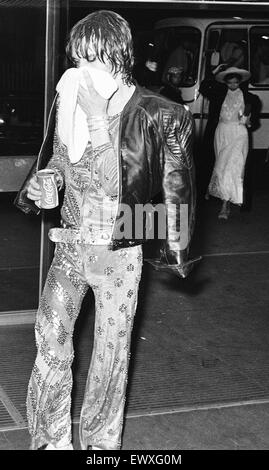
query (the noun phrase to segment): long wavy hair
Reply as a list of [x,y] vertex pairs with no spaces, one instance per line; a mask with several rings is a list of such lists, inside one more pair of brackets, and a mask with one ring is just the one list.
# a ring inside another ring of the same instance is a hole
[[133,83],[132,72],[134,62],[132,37],[130,27],[127,21],[118,14],[114,12],[105,10],[99,10],[88,15],[74,25],[70,32],[66,47],[66,53],[69,59],[75,64],[79,58],[83,58],[92,63],[97,57],[101,62],[110,64],[114,75],[120,73],[124,82],[129,85]]

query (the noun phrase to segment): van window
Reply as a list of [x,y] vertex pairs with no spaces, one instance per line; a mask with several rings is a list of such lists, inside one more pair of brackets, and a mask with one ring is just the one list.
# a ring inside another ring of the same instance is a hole
[[[248,68],[247,35],[247,29],[239,28],[241,29],[225,27],[227,28],[214,27],[214,29],[209,29],[207,39],[206,64],[206,75],[209,75],[212,70],[219,64],[227,64],[228,67]],[[218,63],[212,59],[213,54],[216,54]]]
[[[197,79],[200,46],[201,40],[201,33],[197,28],[191,27],[167,27],[155,30],[154,35],[148,43],[143,49],[143,64],[141,60],[141,48],[136,47],[136,61],[140,66],[137,75],[137,79],[139,80],[141,70],[147,62],[153,63],[157,66],[151,70],[150,83],[142,83],[149,87],[152,85],[156,88],[160,87],[169,80],[169,70],[173,69],[180,71],[181,75],[180,87],[191,87],[196,83]],[[136,42],[138,47],[139,41]]]
[[250,33],[250,70],[252,75],[251,78],[251,83],[256,86],[263,85],[269,85],[269,26],[259,27],[252,27]]
[[34,2],[0,2],[0,50],[1,54],[0,67],[0,212],[1,216],[0,231],[0,312],[12,312],[37,310],[39,291],[40,251],[41,221],[39,217],[27,217],[15,208],[13,201],[26,176],[33,164],[42,142],[43,132],[45,66],[46,10],[46,2],[37,1],[35,6],[29,4]]

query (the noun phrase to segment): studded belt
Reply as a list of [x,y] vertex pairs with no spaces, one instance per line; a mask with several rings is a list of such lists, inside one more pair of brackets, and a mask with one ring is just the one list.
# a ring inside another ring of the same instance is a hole
[[84,228],[54,228],[50,229],[48,235],[50,240],[56,243],[74,243],[94,245],[111,245],[111,236],[108,232],[102,231],[96,231],[92,232],[90,229],[82,227]]

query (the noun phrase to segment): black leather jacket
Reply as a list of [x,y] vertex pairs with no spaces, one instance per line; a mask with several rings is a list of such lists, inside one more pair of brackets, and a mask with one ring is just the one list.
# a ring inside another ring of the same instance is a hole
[[[169,204],[174,204],[176,208],[176,213],[171,213],[167,209],[167,238],[163,240],[159,255],[152,263],[157,269],[169,269],[184,278],[192,268],[193,262],[188,260],[189,246],[194,227],[195,211],[195,180],[192,153],[193,129],[193,119],[191,113],[181,105],[172,102],[163,97],[137,85],[134,93],[121,114],[120,131],[119,162],[120,175],[119,180],[119,204],[127,204],[131,209],[134,216],[136,204],[144,205],[151,202],[158,193],[162,192],[164,205],[168,208]],[[27,189],[28,183],[36,169],[41,169],[46,166],[52,154],[52,144],[55,121],[55,99],[49,118],[47,132],[36,163],[29,174],[15,201],[15,205],[26,213],[38,213],[39,209],[27,197]],[[121,231],[123,221],[119,210],[114,229],[112,249],[122,248],[139,244],[146,239],[135,239],[134,230],[131,238],[122,238],[117,236]],[[187,205],[188,221],[188,244],[178,235],[182,222],[180,218],[180,210],[183,204]]]

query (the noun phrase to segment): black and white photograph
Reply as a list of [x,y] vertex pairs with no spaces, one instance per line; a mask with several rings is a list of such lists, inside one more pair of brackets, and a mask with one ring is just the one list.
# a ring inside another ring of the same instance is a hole
[[[0,0],[0,439],[0,451],[58,450],[87,451],[56,455],[62,464],[69,461],[78,465],[180,465],[210,461],[217,465],[228,455],[227,462],[249,459],[249,453],[224,453],[219,451],[269,451],[269,1],[121,0]],[[22,454],[27,458],[41,461],[39,453]]]

